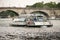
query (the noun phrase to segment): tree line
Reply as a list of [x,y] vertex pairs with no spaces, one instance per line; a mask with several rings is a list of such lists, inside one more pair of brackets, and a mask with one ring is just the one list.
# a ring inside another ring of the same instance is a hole
[[27,5],[26,7],[32,8],[30,7],[37,8],[59,8],[60,10],[60,1],[59,3],[53,2],[46,3],[42,2],[37,2],[39,3],[36,3],[32,5]]

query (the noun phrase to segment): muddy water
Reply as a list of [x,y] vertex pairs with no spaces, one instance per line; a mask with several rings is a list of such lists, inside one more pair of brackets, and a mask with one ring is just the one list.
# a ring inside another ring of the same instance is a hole
[[34,27],[20,27],[22,26],[17,27],[19,26],[15,27],[8,25],[13,21],[11,20],[0,20],[0,40],[59,40],[60,38],[60,20],[49,20],[53,23],[53,27],[45,27],[47,26],[40,27],[36,27],[38,28]]

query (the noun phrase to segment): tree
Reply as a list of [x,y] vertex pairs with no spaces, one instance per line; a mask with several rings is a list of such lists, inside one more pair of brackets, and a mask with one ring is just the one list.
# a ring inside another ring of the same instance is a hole
[[39,8],[43,8],[44,4],[43,3],[45,2],[39,2],[37,3],[36,3],[30,6],[27,5],[26,7],[30,7]]
[[57,8],[60,8],[60,3],[58,3],[57,6]]
[[50,8],[56,8],[56,3],[55,2],[51,2],[49,3],[45,3],[44,6],[46,6]]
[[39,2],[37,3],[36,3],[30,6],[29,5],[25,6],[27,7],[31,8],[29,7],[38,8],[57,8],[58,5],[60,8],[59,4],[60,6],[60,3],[56,4],[55,2],[45,3],[44,5],[44,2]]
[[31,5],[27,5],[26,7],[31,7]]

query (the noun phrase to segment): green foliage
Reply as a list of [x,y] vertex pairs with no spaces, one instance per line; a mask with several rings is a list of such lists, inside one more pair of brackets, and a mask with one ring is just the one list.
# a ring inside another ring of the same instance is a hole
[[39,8],[43,8],[44,5],[43,2],[40,2],[36,3],[30,6],[28,5],[25,7],[30,7]]
[[60,8],[60,3],[56,4],[55,2],[51,2],[43,4],[45,3],[43,2],[39,2],[37,3],[36,3],[30,6],[28,5],[25,7],[31,7],[35,8],[33,7],[38,8]]
[[57,6],[57,8],[60,8],[60,3],[58,3]]
[[11,16],[9,17],[19,16],[18,13],[15,12],[11,10],[8,10],[0,12],[0,17],[6,17]]
[[31,6],[33,7],[35,7],[38,8],[36,7],[40,8],[38,7],[42,8],[43,6],[43,2],[39,3],[41,2],[37,3],[33,5]]
[[32,7],[28,5],[27,5],[26,7]]
[[49,3],[45,3],[45,6],[48,6],[50,8],[56,8],[56,3],[55,2],[51,2]]

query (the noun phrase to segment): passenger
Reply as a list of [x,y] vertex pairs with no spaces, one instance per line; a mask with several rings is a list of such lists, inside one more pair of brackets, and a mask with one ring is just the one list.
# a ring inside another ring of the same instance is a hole
[[36,17],[35,16],[34,21],[37,21]]
[[27,23],[30,24],[32,23],[32,20],[30,19],[28,19]]

